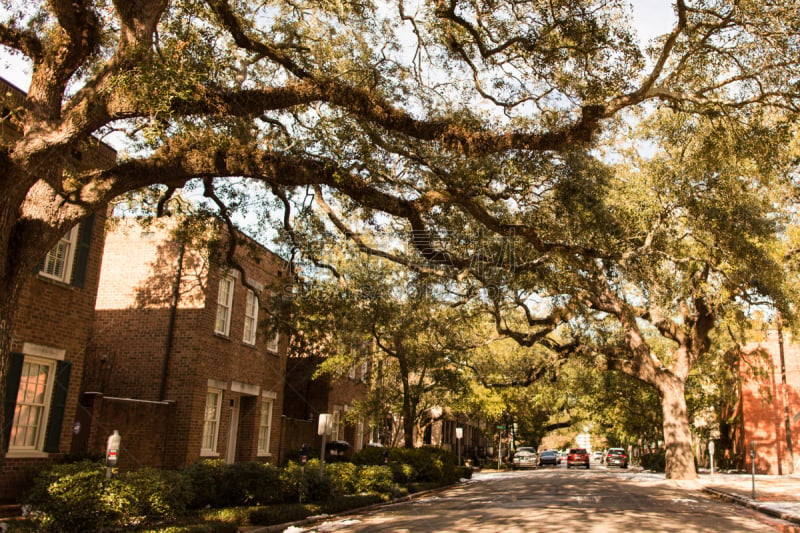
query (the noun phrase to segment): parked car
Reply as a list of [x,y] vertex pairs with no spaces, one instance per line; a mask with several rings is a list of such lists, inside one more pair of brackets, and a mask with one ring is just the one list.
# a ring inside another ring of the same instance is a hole
[[561,463],[560,462],[559,452],[552,450],[545,450],[547,451],[542,451],[539,457],[539,466],[551,465],[556,466]]
[[610,448],[606,456],[606,466],[618,466],[622,468],[628,468],[629,460],[626,451],[622,448]]
[[591,458],[593,462],[597,462],[602,463],[603,461],[603,452],[599,450],[593,453]]
[[538,455],[534,448],[530,447],[520,447],[514,454],[512,464],[512,469],[527,468],[536,468],[538,465]]
[[582,465],[589,470],[590,466],[589,455],[586,449],[582,448],[574,448],[569,450],[567,457],[567,469],[575,465]]

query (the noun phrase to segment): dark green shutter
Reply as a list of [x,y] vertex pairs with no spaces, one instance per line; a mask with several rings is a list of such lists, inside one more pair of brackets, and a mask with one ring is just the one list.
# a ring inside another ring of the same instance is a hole
[[55,453],[59,451],[60,435],[64,416],[72,363],[60,361],[57,363],[56,376],[52,400],[44,447],[44,452]]
[[92,214],[81,222],[81,226],[79,232],[78,242],[75,254],[74,263],[72,274],[72,285],[83,288],[85,283],[91,245],[92,235],[95,216],[96,215]]
[[16,353],[10,353],[8,372],[6,379],[6,386],[4,404],[3,441],[3,447],[4,451],[8,451],[9,442],[14,418],[16,403],[24,358],[22,354]]

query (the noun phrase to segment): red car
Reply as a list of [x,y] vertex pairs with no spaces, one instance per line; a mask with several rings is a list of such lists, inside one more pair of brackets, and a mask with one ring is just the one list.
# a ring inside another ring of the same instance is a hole
[[576,448],[574,449],[570,449],[567,458],[567,469],[575,465],[582,465],[588,469],[590,468],[589,463],[590,462],[589,455],[586,449],[580,448]]

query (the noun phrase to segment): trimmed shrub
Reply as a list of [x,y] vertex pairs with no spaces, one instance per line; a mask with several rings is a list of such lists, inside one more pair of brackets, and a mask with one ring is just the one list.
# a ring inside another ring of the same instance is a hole
[[282,504],[258,508],[253,510],[249,516],[249,520],[252,525],[265,525],[282,524],[297,521],[321,512],[321,507],[317,504]]
[[279,502],[282,498],[279,469],[273,465],[259,462],[245,462],[226,465],[223,469],[218,489],[218,506],[258,505]]
[[206,459],[194,463],[182,471],[188,477],[194,496],[189,504],[189,508],[198,509],[208,506],[218,506],[218,488],[221,484],[222,475],[226,465],[224,461],[220,459]]
[[380,503],[388,500],[382,494],[354,494],[334,497],[323,504],[323,512],[329,514],[334,514],[341,513],[346,511]]
[[360,493],[369,492],[374,492],[387,493],[392,491],[393,485],[393,477],[391,468],[387,466],[377,465],[364,465],[359,468],[358,473],[358,481],[356,485],[356,491]]
[[392,472],[394,482],[404,484],[410,482],[413,478],[414,474],[414,470],[410,465],[403,463],[393,462],[389,464]]
[[315,459],[307,462],[304,469],[295,463],[290,461],[283,469],[280,474],[280,483],[283,502],[290,503],[299,502],[301,489],[303,496],[303,501],[318,502],[327,500],[333,493],[331,481],[328,477],[320,475],[320,469],[319,460]]
[[464,466],[457,467],[456,468],[456,473],[457,479],[471,479],[474,470],[470,467]]
[[120,493],[124,492],[126,496],[120,499],[126,503],[120,510],[126,523],[130,525],[145,525],[176,518],[184,514],[193,497],[193,491],[186,475],[176,471],[145,468],[140,470],[124,473],[118,478],[114,480],[114,485]]
[[428,481],[443,483],[452,483],[458,479],[455,467],[455,456],[450,452],[437,448],[427,447],[419,448],[392,448],[389,459],[410,465],[414,471],[413,481],[423,482]]
[[355,494],[356,490],[356,485],[358,481],[358,468],[355,464],[347,462],[339,462],[326,465],[325,474],[329,479],[332,487],[332,494],[337,495]]
[[391,449],[382,447],[366,446],[353,455],[352,462],[357,465],[379,465],[384,464],[384,452]]
[[658,451],[651,453],[641,455],[641,466],[646,470],[657,472],[664,472],[666,463],[665,458],[665,451]]
[[107,494],[106,488],[105,467],[99,462],[81,461],[76,463],[56,465],[41,471],[34,480],[34,484],[22,503],[31,506],[32,512],[30,519],[37,529],[46,531],[55,530],[67,532],[95,531],[104,524],[109,526],[118,524],[120,513]]

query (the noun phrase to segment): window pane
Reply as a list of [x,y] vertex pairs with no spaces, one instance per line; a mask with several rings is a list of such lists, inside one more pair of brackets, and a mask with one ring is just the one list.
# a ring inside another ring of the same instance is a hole
[[23,364],[14,415],[11,435],[9,443],[10,449],[38,450],[41,444],[43,429],[42,425],[46,415],[48,398],[48,380],[51,373],[51,365],[34,361],[26,360]]

